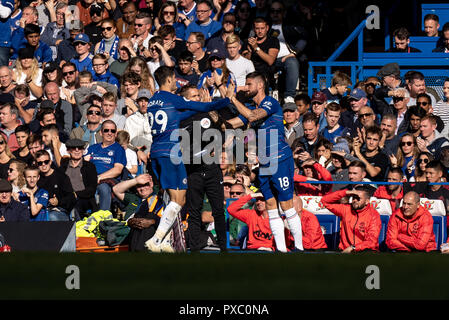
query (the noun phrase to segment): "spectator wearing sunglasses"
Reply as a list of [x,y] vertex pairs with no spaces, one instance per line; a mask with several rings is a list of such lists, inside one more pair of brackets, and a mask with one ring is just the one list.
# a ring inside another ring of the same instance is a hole
[[92,60],[93,56],[90,52],[91,45],[89,37],[86,34],[80,33],[75,38],[73,42],[77,56],[69,61],[76,65],[77,71],[81,72],[82,71],[89,71],[92,75],[94,72],[92,66]]
[[99,197],[99,210],[111,210],[111,198],[112,192],[111,187],[121,180],[122,173],[127,163],[125,150],[116,142],[117,132],[117,127],[114,121],[110,120],[106,120],[102,123],[101,130],[101,134],[104,142],[89,146],[85,159],[94,164],[96,168],[98,176],[98,183],[97,190]]
[[63,64],[61,70],[62,68],[62,73],[63,85],[61,88],[61,99],[66,100],[72,104],[72,105],[77,103],[73,95],[75,91],[79,86],[78,72],[76,68],[76,65],[70,62],[66,62],[68,63]]
[[92,104],[87,110],[86,114],[87,122],[73,129],[70,135],[70,139],[78,139],[87,142],[87,146],[96,144],[97,143],[102,143],[103,139],[100,132],[101,127],[102,111],[102,107]]
[[91,40],[91,41],[94,46],[99,42],[100,42],[102,38],[102,34],[101,25],[104,18],[104,12],[100,10],[93,9],[88,13],[90,14],[91,22],[85,26],[84,32],[88,35]]
[[391,155],[389,156],[392,166],[401,168],[408,181],[413,177],[415,173],[416,163],[419,153],[419,149],[417,145],[416,138],[410,133],[405,133],[401,138],[398,150],[396,155]]
[[405,88],[399,88],[395,90],[395,94],[392,98],[393,108],[390,109],[391,113],[395,114],[397,118],[397,122],[395,134],[401,134],[407,131],[407,129],[409,126],[409,118],[410,116],[408,112],[408,104],[410,99],[410,95]]
[[101,23],[102,39],[95,46],[94,51],[97,55],[99,53],[105,55],[110,64],[119,57],[119,38],[116,32],[117,30],[115,21],[111,19],[104,19]]
[[159,35],[160,27],[167,25],[171,25],[174,29],[176,34],[176,38],[183,40],[185,37],[185,32],[186,28],[185,23],[181,22],[181,18],[178,13],[176,3],[168,1],[163,4],[162,5],[158,15],[159,16],[155,18],[154,23],[155,27]]
[[97,186],[97,172],[94,164],[83,159],[83,154],[85,149],[86,143],[85,141],[78,139],[69,139],[66,144],[67,150],[70,156],[69,158],[64,158],[61,163],[60,169],[70,178],[76,200],[75,211],[75,220],[77,221],[84,218],[83,214],[90,210],[95,213],[97,206],[95,199],[95,195]]
[[38,187],[47,190],[49,194],[48,207],[48,215],[49,221],[70,221],[69,214],[75,204],[76,199],[75,198],[72,185],[68,176],[62,171],[54,169],[49,153],[45,150],[36,151],[36,163],[40,171],[40,178],[38,182]]
[[416,166],[415,171],[414,177],[410,177],[410,182],[425,182],[426,180],[426,167],[429,162],[434,160],[434,158],[432,154],[427,152],[420,152],[417,158]]

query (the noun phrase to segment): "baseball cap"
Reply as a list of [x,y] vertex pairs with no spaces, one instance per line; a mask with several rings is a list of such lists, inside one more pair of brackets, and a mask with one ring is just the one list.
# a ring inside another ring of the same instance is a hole
[[295,111],[297,110],[297,106],[296,104],[291,102],[288,102],[284,104],[282,110],[285,111],[289,110],[290,111]]
[[342,151],[346,153],[347,154],[351,153],[350,152],[348,143],[344,140],[341,140],[333,146],[331,152],[337,151]]
[[138,93],[137,99],[135,100],[139,100],[141,98],[145,98],[149,100],[152,96],[149,90],[147,89],[140,89]]
[[89,38],[86,34],[82,33],[81,33],[77,35],[76,36],[73,41],[73,43],[79,42],[86,43],[90,43],[90,39]]
[[349,95],[349,99],[350,98],[357,100],[360,100],[362,98],[366,98],[366,94],[362,89],[358,88],[354,89],[353,89]]
[[321,104],[327,101],[327,97],[326,97],[325,93],[324,93],[320,91],[315,91],[312,96],[311,103],[313,103],[315,101],[319,102]]
[[209,52],[209,59],[211,59],[213,57],[217,57],[221,59],[227,58],[226,57],[226,53],[220,48],[215,48]]
[[44,73],[51,72],[55,71],[55,70],[59,69],[59,68],[56,62],[53,61],[51,62],[47,65],[45,67],[43,71]]

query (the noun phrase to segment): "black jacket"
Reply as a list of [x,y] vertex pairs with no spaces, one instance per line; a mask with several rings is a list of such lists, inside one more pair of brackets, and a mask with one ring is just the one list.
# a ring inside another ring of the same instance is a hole
[[[62,208],[69,212],[73,209],[76,201],[74,193],[69,177],[63,172],[59,169],[54,169],[53,175],[48,176],[41,175],[38,183],[38,187],[47,190],[49,193],[49,198],[51,198],[55,195],[58,200],[58,207]],[[49,209],[51,206],[49,203]]]
[[19,202],[13,199],[11,199],[11,200],[8,204],[4,205],[0,204],[0,217],[4,217],[6,222],[16,222],[29,221],[29,217],[30,215],[29,210],[26,206]]
[[[82,161],[81,174],[83,182],[85,189],[81,191],[76,192],[77,198],[86,199],[93,199],[95,196],[97,185],[98,180],[97,179],[98,174],[97,173],[95,165],[93,163],[86,161]],[[70,159],[68,158],[63,158],[61,161],[60,170],[65,173],[68,167]]]
[[[286,42],[287,46],[291,52],[297,56],[301,53],[304,48],[302,46],[306,43],[301,43],[298,41],[302,40],[306,41],[307,35],[304,28],[296,25],[287,25],[283,23],[282,26],[282,33]],[[277,39],[279,35],[277,29],[270,29],[269,33],[268,35]]]

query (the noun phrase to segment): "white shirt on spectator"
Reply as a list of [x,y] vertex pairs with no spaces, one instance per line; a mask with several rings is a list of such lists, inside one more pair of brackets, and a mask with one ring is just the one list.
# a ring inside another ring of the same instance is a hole
[[[39,87],[42,87],[42,82],[43,70],[41,69],[38,70],[38,75],[36,80],[33,80],[34,84]],[[22,73],[20,77],[17,79],[16,80],[16,84],[28,84],[26,83],[26,79],[27,75],[24,73]],[[37,97],[34,96],[31,90],[30,91],[30,101],[37,100]],[[14,71],[15,73],[15,70]]]
[[[136,165],[137,167],[138,163],[138,160],[136,152],[128,148],[125,151],[126,155],[127,163],[126,167],[128,170],[132,168],[132,166]],[[135,177],[135,174],[132,174],[133,177]]]
[[245,86],[246,80],[246,75],[250,73],[255,71],[255,69],[252,61],[245,58],[245,57],[241,56],[240,57],[234,60],[230,60],[229,58],[226,58],[226,65],[227,67],[235,77],[236,79],[236,83],[237,87],[244,86]]

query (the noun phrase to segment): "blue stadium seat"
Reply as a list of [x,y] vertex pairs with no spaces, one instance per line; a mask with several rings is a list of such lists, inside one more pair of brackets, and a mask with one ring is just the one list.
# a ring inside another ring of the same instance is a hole
[[437,244],[437,248],[439,251],[440,245],[444,242],[446,242],[447,236],[447,220],[446,216],[433,216],[434,223],[433,230],[435,235],[435,239]]
[[329,214],[320,214],[316,216],[322,229],[326,244],[329,250],[338,250],[339,241],[340,223],[340,218],[332,214],[328,215]]
[[380,251],[386,251],[387,249],[386,243],[385,243],[387,231],[388,224],[390,216],[388,215],[382,215],[384,214],[380,215],[382,228],[381,229],[379,236],[379,243]]
[[410,39],[410,46],[421,50],[422,52],[427,53],[431,53],[434,48],[435,50],[438,39],[438,37],[433,37],[415,36],[411,36]]

